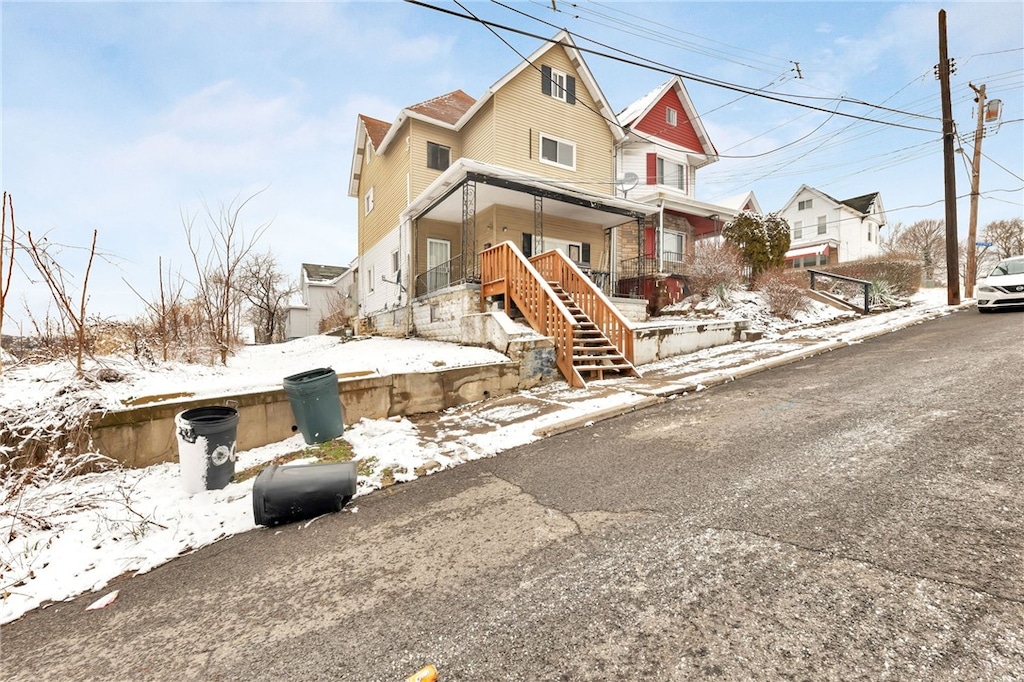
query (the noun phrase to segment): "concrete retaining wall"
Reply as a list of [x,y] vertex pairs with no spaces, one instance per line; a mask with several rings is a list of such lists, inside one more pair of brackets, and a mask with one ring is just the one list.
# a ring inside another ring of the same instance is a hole
[[[237,407],[239,414],[237,450],[245,450],[280,441],[293,435],[295,423],[288,398],[282,389],[137,407],[107,414],[94,420],[91,429],[93,441],[98,451],[130,467],[145,467],[153,464],[177,461],[177,440],[173,417],[182,411],[201,406],[230,404]],[[439,411],[451,407],[511,393],[520,388],[520,368],[515,362],[452,368],[428,372],[379,376],[339,376],[339,391],[345,425],[351,425],[363,417],[374,419]]]
[[661,326],[640,327],[634,331],[634,365],[645,364],[657,360],[693,352],[698,350],[727,344],[740,340],[740,334],[749,327],[750,323],[745,320],[730,321],[667,323]]

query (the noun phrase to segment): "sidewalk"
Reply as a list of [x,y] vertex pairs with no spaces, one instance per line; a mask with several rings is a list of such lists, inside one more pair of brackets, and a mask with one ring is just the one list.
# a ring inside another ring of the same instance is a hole
[[439,414],[421,415],[409,418],[416,426],[422,444],[435,446],[439,453],[459,459],[472,459],[492,453],[481,452],[481,448],[496,447],[495,451],[587,426],[595,422],[656,404],[674,396],[700,391],[892,332],[973,306],[973,300],[957,306],[928,302],[917,303],[905,308],[847,320],[833,324],[795,329],[775,338],[730,344],[640,366],[642,377],[591,382],[586,389],[571,389],[559,383],[447,410]]

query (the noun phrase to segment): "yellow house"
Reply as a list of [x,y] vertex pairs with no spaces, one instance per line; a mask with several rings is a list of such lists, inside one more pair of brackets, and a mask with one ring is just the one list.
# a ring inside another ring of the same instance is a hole
[[[625,227],[635,236],[658,207],[623,198],[615,151],[626,135],[568,33],[561,32],[475,99],[460,90],[405,108],[392,123],[359,115],[348,195],[358,198],[359,319],[364,330],[396,334],[415,333],[458,341],[458,318],[493,305],[521,314],[540,332],[562,342],[559,366],[586,355],[578,364],[601,367],[589,375],[602,377],[605,371],[633,371],[624,360],[629,357],[628,321],[609,297],[615,290],[617,231]],[[604,330],[600,336],[581,331],[580,324]]]

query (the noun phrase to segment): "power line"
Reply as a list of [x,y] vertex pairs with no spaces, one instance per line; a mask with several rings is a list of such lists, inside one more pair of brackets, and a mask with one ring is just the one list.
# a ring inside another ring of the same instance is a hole
[[[635,58],[628,59],[577,45],[577,50],[623,63],[674,76],[686,77],[690,80],[712,86],[752,95],[781,103],[828,113],[834,113],[825,108],[793,101],[771,95],[746,87],[693,74],[650,60],[646,63],[637,60],[642,58],[577,34],[580,39],[603,46]],[[496,28],[550,43],[557,42],[550,38],[487,20],[481,19],[471,14],[461,14],[452,10],[428,4],[419,0],[403,0],[405,2],[460,18],[477,22],[489,28]],[[834,115],[878,124],[921,132],[935,133],[935,131],[923,128],[880,120],[854,114],[836,111]],[[919,116],[913,113],[900,111],[899,113],[909,116]],[[512,11],[522,13],[512,8],[508,8]]]

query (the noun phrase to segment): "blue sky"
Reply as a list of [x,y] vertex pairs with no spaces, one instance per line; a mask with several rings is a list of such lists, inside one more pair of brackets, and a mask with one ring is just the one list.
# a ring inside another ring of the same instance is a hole
[[[295,278],[302,262],[347,264],[356,256],[356,203],[346,195],[358,113],[393,121],[401,108],[459,88],[476,98],[541,44],[537,39],[498,30],[510,45],[476,23],[403,2],[319,3],[62,3],[2,2],[2,187],[14,196],[18,227],[68,247],[62,260],[77,278],[84,268],[80,255],[95,228],[104,258],[93,266],[90,312],[119,317],[141,312],[142,304],[123,279],[149,298],[158,288],[157,261],[192,276],[181,218],[266,188],[242,214],[248,231],[271,222],[258,248],[273,250],[286,274]],[[1004,103],[1003,124],[984,138],[979,223],[1023,215],[1024,13],[1021,3],[931,3],[607,2],[510,2],[465,2],[478,17],[547,37],[567,27],[582,47],[617,48],[683,73],[773,93],[822,108],[824,112],[771,101],[687,79],[688,91],[722,159],[698,174],[697,198],[709,201],[754,190],[764,210],[778,210],[803,183],[843,199],[879,190],[891,223],[944,217],[939,85],[932,68],[938,61],[938,11],[947,11],[948,51],[958,69],[952,80],[954,118],[961,134],[971,140],[976,122],[970,81]],[[584,56],[613,108],[619,110],[669,78],[667,74],[590,54]],[[20,270],[15,275],[8,311],[23,321],[23,297],[38,319],[46,315],[46,294]],[[968,226],[969,154],[957,159],[958,220],[962,235]],[[832,109],[908,128],[832,115]],[[447,0],[426,0],[462,14],[460,6]],[[852,100],[882,105],[901,113],[855,105]]]

